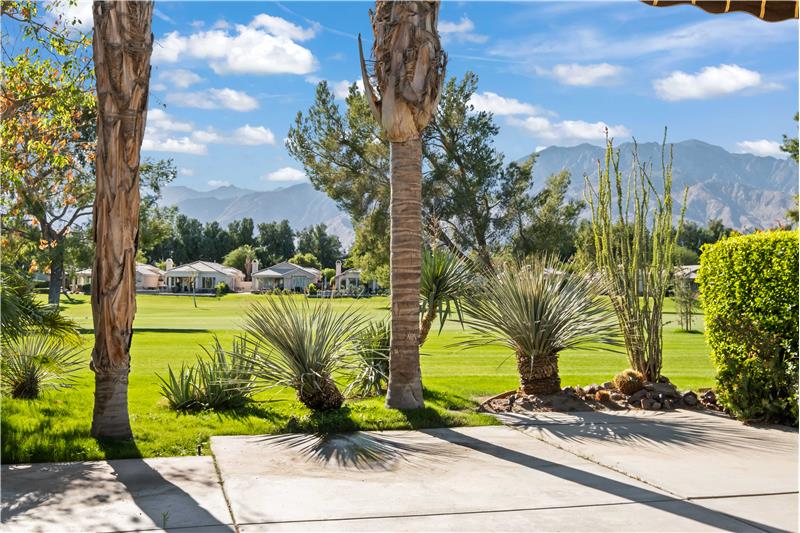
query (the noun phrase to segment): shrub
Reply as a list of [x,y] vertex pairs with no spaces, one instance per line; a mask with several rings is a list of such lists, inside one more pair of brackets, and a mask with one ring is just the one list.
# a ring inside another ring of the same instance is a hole
[[215,292],[217,297],[219,297],[230,292],[229,286],[224,282],[218,282],[215,286]]
[[293,294],[292,290],[288,288],[284,288],[281,294],[287,296]]
[[636,393],[644,387],[644,376],[638,371],[631,369],[627,369],[617,374],[613,379],[613,381],[615,388],[624,394],[629,395]]
[[310,283],[307,288],[307,293],[310,295],[316,295],[318,291],[316,286],[314,283]]
[[381,394],[385,391],[389,373],[389,357],[391,330],[391,321],[387,319],[382,321],[373,321],[355,338],[354,361],[353,365],[355,374],[353,379],[346,389],[346,393],[358,396],[368,396]]
[[36,399],[44,389],[60,389],[70,387],[73,383],[73,373],[79,369],[83,362],[79,357],[82,350],[76,346],[67,344],[57,338],[47,335],[24,335],[4,342],[0,378],[4,390],[8,392],[12,398],[27,399]]
[[354,355],[355,341],[363,328],[365,320],[361,314],[349,309],[341,313],[335,311],[329,302],[311,306],[308,300],[282,297],[268,300],[266,304],[254,304],[249,311],[244,327],[248,335],[248,349],[241,355],[247,362],[253,365],[255,377],[266,387],[289,387],[295,389],[299,401],[315,412],[340,408],[344,399],[332,377],[345,367],[346,361]]
[[707,337],[717,371],[717,396],[722,405],[738,418],[749,420],[762,420],[798,423],[798,233],[793,231],[775,231],[727,238],[711,245],[704,245],[698,277],[705,313]]
[[609,391],[605,390],[598,390],[595,394],[595,400],[602,403],[609,402],[610,400],[610,395]]
[[277,287],[276,287],[272,289],[271,293],[276,296],[279,295],[283,294],[283,290],[281,288]]
[[92,294],[91,293],[91,284],[83,284],[85,285],[81,285],[80,290],[83,294],[88,295]]
[[464,322],[461,310],[461,300],[466,294],[474,276],[471,265],[466,261],[446,249],[435,249],[431,251],[424,250],[422,258],[420,288],[421,317],[420,326],[420,345],[424,344],[434,320],[438,316],[440,333],[451,314],[455,313],[459,321]]
[[519,265],[510,265],[476,289],[474,295],[464,300],[465,322],[479,333],[479,337],[464,340],[460,344],[468,346],[484,346],[488,344],[500,344],[513,350],[516,354],[521,390],[526,394],[553,394],[561,388],[558,370],[558,353],[563,350],[578,347],[593,348],[597,343],[619,346],[619,332],[614,320],[614,311],[608,299],[601,297],[604,284],[594,281],[587,270],[568,271],[568,267],[553,257],[540,257]]
[[243,406],[252,400],[252,396],[255,391],[252,366],[244,359],[239,356],[244,350],[244,339],[234,338],[232,350],[226,353],[218,340],[215,336],[214,343],[210,349],[203,347],[206,357],[197,356],[196,366],[182,365],[177,375],[169,365],[166,379],[159,375],[162,396],[166,398],[171,408],[182,411],[217,410],[235,409]]

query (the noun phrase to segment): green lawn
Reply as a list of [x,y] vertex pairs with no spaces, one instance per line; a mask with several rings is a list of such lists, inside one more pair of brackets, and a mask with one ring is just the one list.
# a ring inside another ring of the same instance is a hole
[[[190,296],[139,295],[132,350],[132,368],[128,401],[136,443],[104,445],[89,437],[93,399],[93,375],[87,367],[92,344],[91,308],[88,297],[78,297],[78,303],[64,305],[67,314],[84,328],[87,368],[81,372],[78,384],[70,390],[46,394],[38,401],[2,399],[2,462],[69,461],[110,458],[188,455],[197,453],[197,445],[202,445],[202,453],[208,453],[208,439],[210,435],[271,433],[293,431],[420,428],[425,427],[492,424],[494,419],[474,412],[478,400],[516,387],[515,363],[509,351],[498,348],[465,351],[450,346],[465,333],[457,323],[449,323],[440,336],[434,330],[423,348],[422,367],[427,409],[408,414],[384,409],[380,398],[347,402],[344,409],[324,415],[314,415],[295,400],[293,391],[273,391],[259,395],[257,405],[236,413],[177,414],[167,408],[159,393],[158,373],[164,373],[168,365],[180,366],[181,362],[192,362],[216,334],[225,345],[231,342],[251,302],[270,297],[232,294],[220,299],[198,296],[196,308]],[[675,314],[666,314],[664,373],[681,388],[711,387],[714,375],[703,334],[678,332]],[[563,385],[603,382],[627,366],[624,353],[568,351],[561,354],[560,368]],[[336,307],[358,306],[368,315],[377,319],[388,315],[388,297],[363,300],[333,300]],[[698,319],[695,328],[702,329],[702,319]],[[667,313],[675,311],[668,301]]]

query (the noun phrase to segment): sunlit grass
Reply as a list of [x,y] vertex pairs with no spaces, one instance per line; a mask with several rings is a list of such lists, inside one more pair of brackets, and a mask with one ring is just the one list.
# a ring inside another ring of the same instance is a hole
[[[138,296],[128,404],[136,443],[105,445],[89,437],[93,400],[93,376],[88,366],[92,342],[91,308],[88,297],[78,297],[78,303],[64,305],[67,314],[84,327],[86,369],[80,371],[77,385],[69,390],[48,394],[36,401],[2,399],[2,462],[66,461],[143,456],[195,455],[200,444],[202,453],[208,453],[208,438],[212,435],[276,433],[290,431],[346,431],[364,429],[402,429],[495,423],[492,418],[474,412],[480,399],[514,388],[517,384],[515,361],[508,350],[492,347],[466,351],[452,346],[458,336],[468,334],[456,323],[448,323],[440,336],[435,327],[423,348],[422,369],[427,408],[413,414],[384,409],[382,398],[348,401],[343,409],[317,416],[297,402],[292,391],[275,391],[261,394],[253,407],[233,413],[175,414],[160,396],[157,374],[194,359],[216,334],[225,347],[238,331],[250,303],[263,296],[229,294],[221,299],[198,296],[196,309],[190,296]],[[712,387],[714,373],[702,333],[679,333],[675,314],[666,314],[664,373],[681,388]],[[567,351],[560,358],[560,372],[563,385],[603,382],[627,366],[624,353]],[[355,304],[375,320],[388,315],[388,297],[361,300],[343,299],[332,300],[338,310]],[[694,326],[702,332],[702,318],[697,317]],[[666,311],[674,313],[671,301]]]

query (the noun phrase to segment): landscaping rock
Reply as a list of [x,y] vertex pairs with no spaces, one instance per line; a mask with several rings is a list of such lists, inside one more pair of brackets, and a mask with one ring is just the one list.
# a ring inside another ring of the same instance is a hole
[[568,387],[570,386],[566,387],[565,387],[562,389],[564,393],[571,395],[575,395],[575,389],[572,387]]
[[600,389],[599,385],[595,384],[591,384],[585,389],[585,393],[588,395],[592,396]]
[[628,402],[633,405],[637,405],[641,404],[642,400],[648,399],[648,390],[643,389],[633,394],[628,398]]
[[698,398],[696,394],[692,391],[685,392],[682,397],[682,400],[685,405],[689,407],[695,407],[698,403]]
[[616,401],[623,401],[627,399],[627,396],[621,393],[615,392],[611,394],[611,400]]
[[661,404],[653,399],[645,398],[640,401],[640,408],[647,410],[657,410],[661,409]]
[[586,393],[582,387],[578,386],[574,389],[575,396],[576,395],[580,397],[583,397]]
[[603,382],[602,386],[604,389],[609,390],[614,390],[615,388],[614,383],[610,381],[608,381],[604,383]]
[[664,384],[665,383],[671,383],[671,381],[667,377],[662,375],[655,381],[658,383]]
[[652,390],[656,394],[662,395],[668,398],[678,398],[681,396],[678,390],[673,384],[669,383],[655,383]]
[[717,399],[715,394],[712,390],[708,390],[710,391],[705,392],[701,397],[702,402],[706,404],[715,405],[717,405]]
[[652,391],[654,390],[654,384],[651,382],[645,382],[643,385],[643,389],[645,390]]

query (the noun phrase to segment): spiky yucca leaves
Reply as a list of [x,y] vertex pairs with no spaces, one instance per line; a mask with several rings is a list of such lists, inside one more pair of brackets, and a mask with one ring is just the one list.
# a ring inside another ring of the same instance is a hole
[[516,354],[521,390],[527,394],[550,394],[559,391],[558,353],[566,349],[580,347],[587,349],[597,348],[599,344],[609,347],[620,345],[618,328],[614,321],[614,312],[607,298],[601,298],[602,285],[592,279],[588,271],[568,268],[554,257],[539,257],[522,264],[508,265],[475,290],[475,294],[463,302],[466,313],[465,322],[478,332],[479,336],[464,340],[460,344],[470,347],[498,344],[509,346]]
[[357,339],[366,322],[364,316],[350,308],[343,313],[335,312],[328,300],[311,306],[307,300],[288,297],[269,298],[265,304],[258,303],[251,306],[245,324],[249,347],[242,356],[252,364],[255,377],[267,387],[290,387],[296,390],[298,400],[315,412],[340,408],[345,399],[333,379],[334,373],[343,368],[347,359],[354,355]]
[[459,321],[463,322],[461,299],[467,292],[472,283],[474,274],[470,264],[446,249],[437,248],[423,253],[420,288],[420,346],[424,343],[434,320],[438,316],[440,333],[447,319],[454,311]]
[[355,339],[355,350],[353,366],[355,374],[353,379],[346,389],[346,394],[352,394],[358,396],[369,396],[382,394],[385,390],[385,386],[389,375],[389,357],[391,333],[391,324],[389,320],[370,322]]
[[161,382],[161,394],[168,402],[171,408],[181,411],[216,410],[236,409],[250,402],[255,389],[252,364],[240,356],[245,350],[245,339],[234,337],[232,351],[226,351],[215,336],[212,348],[203,347],[206,357],[198,356],[196,365],[190,366],[182,365],[177,374],[169,365],[166,378],[158,375]]
[[2,374],[0,378],[4,389],[14,398],[27,399],[36,399],[45,388],[55,390],[71,386],[73,382],[73,373],[79,369],[83,362],[79,357],[82,350],[75,346],[66,344],[54,337],[45,335],[24,335],[4,342],[1,364]]
[[634,394],[643,388],[645,379],[641,373],[632,369],[627,369],[614,376],[613,380],[614,386],[622,393],[628,395]]

